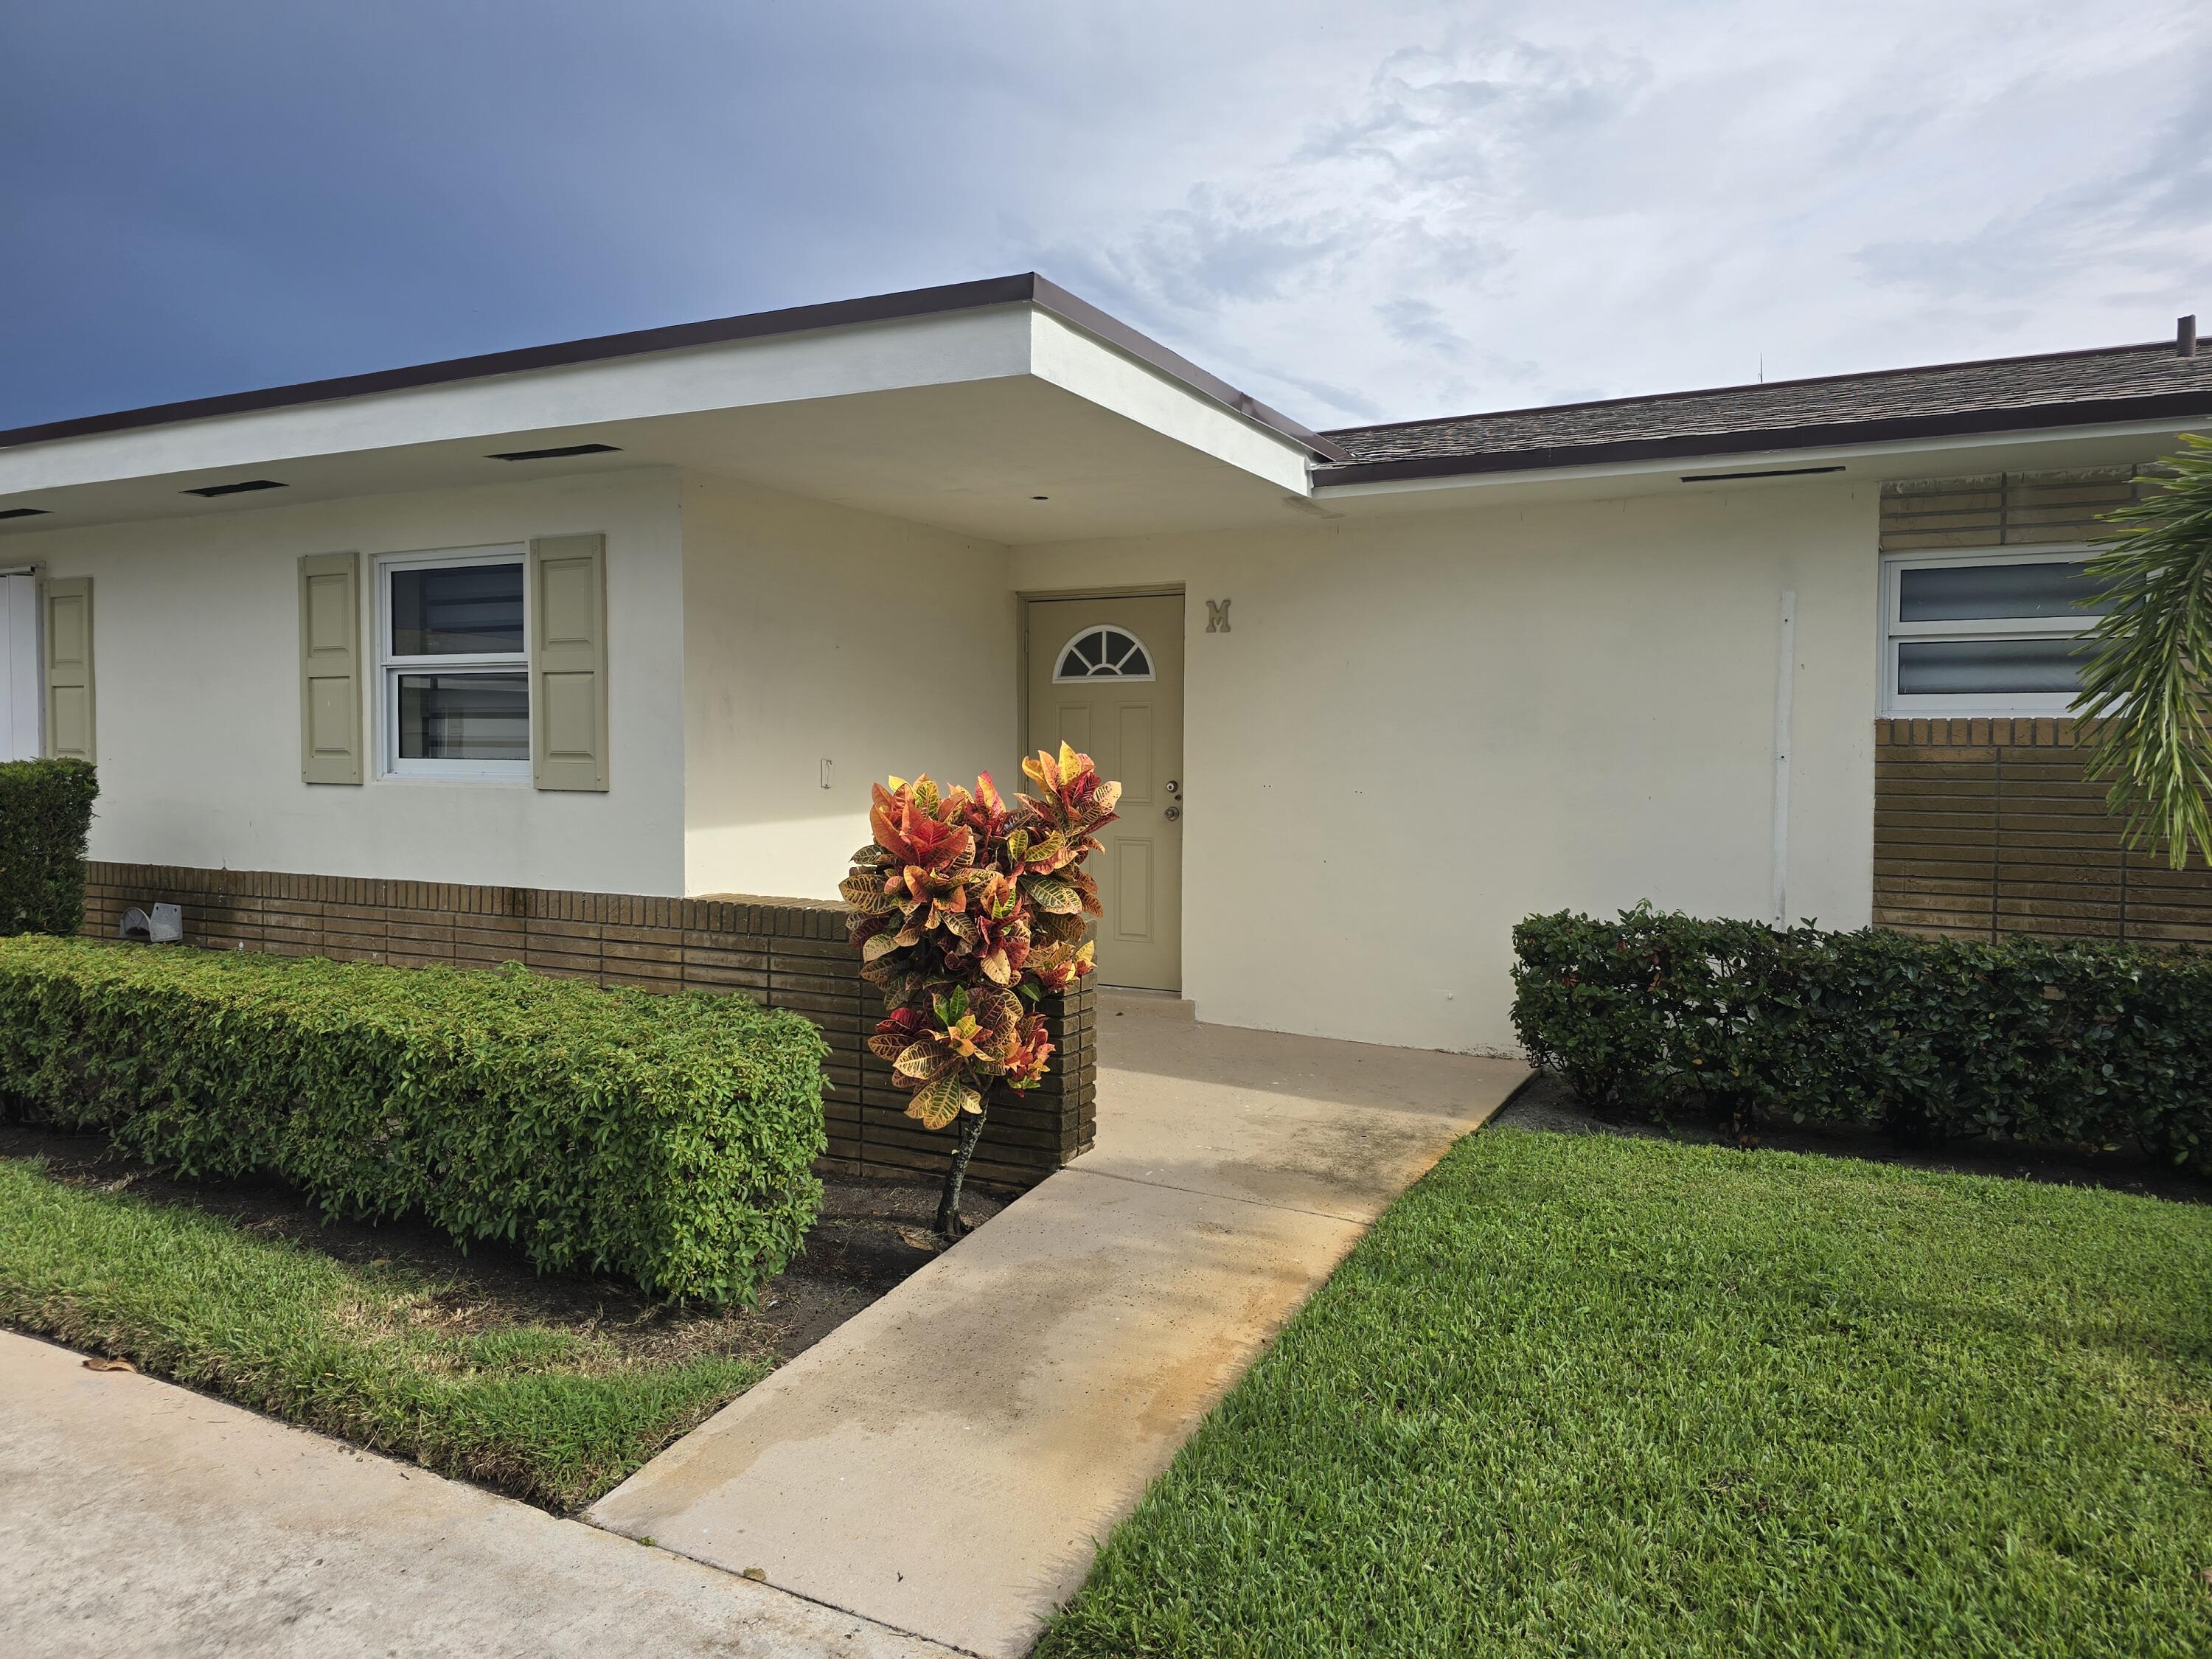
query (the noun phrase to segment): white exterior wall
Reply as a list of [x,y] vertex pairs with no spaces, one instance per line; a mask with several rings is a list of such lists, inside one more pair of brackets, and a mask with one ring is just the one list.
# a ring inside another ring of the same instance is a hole
[[[1019,785],[1018,712],[1017,615],[1006,548],[890,518],[830,506],[702,475],[685,475],[683,495],[686,892],[833,898],[854,848],[866,842],[871,783],[919,771],[965,785],[988,769],[1008,793]],[[822,787],[823,761],[830,762],[830,787]]]
[[[1017,550],[1014,580],[1024,592],[1181,583],[1188,595],[1184,988],[1206,1021],[1453,1050],[1510,1049],[1510,929],[1525,915],[1567,908],[1606,914],[1643,899],[1705,915],[1765,917],[1771,900],[1778,603],[1785,588],[1798,593],[1789,856],[1792,912],[1833,926],[1864,925],[1870,913],[1876,608],[1875,485],[1780,486],[1486,511],[1472,507],[1233,533]],[[1206,635],[1207,598],[1233,600],[1229,635]]]
[[[89,848],[94,860],[673,896],[683,885],[681,580],[676,474],[662,470],[456,491],[380,496],[9,538],[8,558],[43,562],[49,575],[93,577],[99,793]],[[363,559],[363,694],[373,697],[373,602],[366,576],[377,554],[527,542],[532,537],[593,531],[607,537],[610,792],[539,793],[527,783],[377,779],[374,702],[363,707],[368,781],[360,786],[305,785],[301,777],[298,556],[356,550]]]
[[[1018,595],[1163,584],[1187,591],[1185,988],[1206,1020],[1456,1050],[1510,1048],[1510,930],[1522,915],[1565,906],[1603,913],[1643,898],[1705,914],[1765,915],[1771,879],[1777,604],[1785,587],[1799,593],[1789,878],[1796,915],[1861,925],[1869,914],[1877,573],[1875,485],[1823,481],[1540,506],[1387,512],[1347,501],[1335,523],[1291,516],[1278,528],[1018,550],[696,474],[662,470],[468,490],[372,497],[10,538],[9,553],[94,582],[101,799],[92,841],[96,859],[653,894],[735,892],[827,898],[866,833],[869,783],[918,768],[963,781],[985,767],[1017,788],[1021,701]],[[356,788],[300,782],[296,557],[476,546],[594,529],[608,536],[612,791],[542,794],[526,785],[374,781]],[[1206,635],[1206,598],[1231,599],[1232,632]]]

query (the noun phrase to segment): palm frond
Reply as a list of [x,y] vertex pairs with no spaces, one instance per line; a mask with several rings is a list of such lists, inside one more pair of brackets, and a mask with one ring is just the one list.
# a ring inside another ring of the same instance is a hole
[[2108,607],[2088,632],[2089,651],[2072,710],[2089,752],[2087,776],[2108,782],[2107,808],[2124,821],[2126,844],[2146,851],[2165,846],[2174,869],[2185,867],[2191,847],[2212,863],[2212,438],[2183,434],[2184,453],[2166,459],[2155,479],[2163,489],[2103,517],[2118,526],[2085,567],[2096,593],[2083,602]]

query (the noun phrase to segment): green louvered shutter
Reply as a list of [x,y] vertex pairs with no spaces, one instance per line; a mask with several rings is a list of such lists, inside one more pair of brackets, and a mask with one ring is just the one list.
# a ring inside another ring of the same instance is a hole
[[50,578],[45,584],[45,684],[46,751],[49,756],[96,762],[95,713],[91,578]]
[[343,552],[304,556],[299,560],[301,777],[308,784],[360,785],[363,778],[358,554]]
[[532,635],[531,644],[532,758],[534,784],[540,790],[607,791],[609,785],[605,538],[600,534],[538,538],[531,544]]

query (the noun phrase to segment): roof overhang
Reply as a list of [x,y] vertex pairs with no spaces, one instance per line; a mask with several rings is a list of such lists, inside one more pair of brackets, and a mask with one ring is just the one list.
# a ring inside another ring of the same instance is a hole
[[[649,466],[691,468],[1000,541],[1025,543],[1248,522],[1308,493],[1307,465],[1345,452],[1041,278],[1028,275],[550,346],[0,432],[0,508],[40,507],[40,515],[0,522],[0,531],[38,530]],[[190,491],[261,477],[284,489],[202,500]],[[609,452],[514,463],[498,453],[606,444]]]
[[1567,465],[1337,483],[1338,467],[1317,475],[1313,509],[1327,516],[1432,511],[1482,502],[1504,507],[1567,499],[1616,499],[1729,488],[1782,488],[2140,464],[2178,449],[2180,432],[2212,428],[2212,410],[2199,398],[2188,416],[1949,434],[1800,447],[1697,449]]
[[1566,445],[1319,465],[1314,481],[1321,488],[1591,467],[1650,461],[1662,464],[1792,452],[1985,440],[2006,434],[2200,421],[2212,412],[2206,393],[2194,392],[2126,398],[2082,399],[2027,406]]

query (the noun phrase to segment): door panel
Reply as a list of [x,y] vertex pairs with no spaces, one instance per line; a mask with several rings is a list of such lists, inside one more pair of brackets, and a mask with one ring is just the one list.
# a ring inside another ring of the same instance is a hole
[[[1182,827],[1183,600],[1178,596],[1030,602],[1029,608],[1029,738],[1030,749],[1056,748],[1062,740],[1092,757],[1102,776],[1122,783],[1120,819],[1100,834],[1103,849],[1087,866],[1098,882],[1106,915],[1095,933],[1101,983],[1179,993]],[[1141,660],[1150,677],[1133,678],[1126,670]],[[1093,672],[1092,664],[1123,667],[1121,674]],[[1080,678],[1060,677],[1064,660]],[[1110,630],[1103,644],[1094,630]]]
[[1157,803],[1152,788],[1160,781],[1154,766],[1153,746],[1154,711],[1149,702],[1133,704],[1124,702],[1118,708],[1118,760],[1121,776],[1126,779],[1123,799],[1129,807],[1150,807]]
[[1152,844],[1148,841],[1126,836],[1108,850],[1115,860],[1114,874],[1120,902],[1109,908],[1109,920],[1116,940],[1149,945],[1154,940],[1156,922],[1152,877]]

